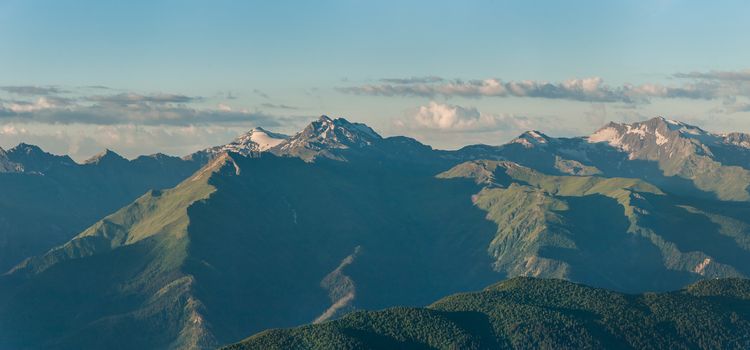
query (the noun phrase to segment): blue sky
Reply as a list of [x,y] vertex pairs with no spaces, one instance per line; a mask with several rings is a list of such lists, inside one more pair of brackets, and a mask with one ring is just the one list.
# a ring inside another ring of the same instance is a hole
[[712,131],[750,131],[750,87],[749,2],[740,1],[435,1],[63,1],[7,0],[0,2],[0,87],[0,146],[7,148],[20,141],[35,142],[55,153],[71,153],[80,160],[107,146],[128,156],[159,151],[178,154],[225,141],[255,124],[290,133],[322,113],[370,124],[384,135],[405,134],[438,147],[451,148],[478,142],[500,145],[528,127],[563,136],[587,134],[608,120],[629,121],[662,115],[699,124]]

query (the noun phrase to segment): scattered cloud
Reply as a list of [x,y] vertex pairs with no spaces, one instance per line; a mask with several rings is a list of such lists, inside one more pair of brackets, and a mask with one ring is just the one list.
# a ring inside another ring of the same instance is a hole
[[178,94],[161,93],[155,94],[119,93],[107,95],[93,95],[73,97],[64,97],[52,95],[42,96],[32,100],[0,100],[0,122],[13,122],[57,124],[82,124],[105,125],[126,124],[183,126],[198,124],[260,124],[271,127],[280,125],[296,117],[273,116],[259,111],[236,110],[221,102],[215,109],[198,107],[196,103],[204,101],[204,97],[196,97]]
[[18,95],[31,96],[38,96],[58,94],[67,93],[71,91],[64,90],[54,86],[0,86],[0,90],[10,93]]
[[14,100],[3,102],[0,106],[0,119],[4,116],[11,116],[15,114],[27,113],[63,107],[72,105],[74,102],[72,99],[59,97],[47,96],[42,96],[34,101]]
[[99,105],[65,107],[61,108],[43,104],[35,104],[33,105],[13,105],[0,107],[0,122],[32,122],[52,124],[86,124],[103,125],[128,124],[184,126],[198,124],[236,124],[245,123],[260,124],[270,126],[278,126],[291,117],[281,117],[269,115],[261,112],[237,111],[225,108],[213,109],[201,109],[183,106],[138,106],[134,107]]
[[560,83],[554,83],[530,80],[505,82],[499,79],[472,80],[468,81],[455,80],[450,82],[437,84],[423,83],[399,85],[391,84],[369,85],[355,87],[339,88],[342,92],[365,95],[396,96],[411,96],[432,97],[436,96],[477,98],[482,97],[525,97],[569,100],[587,102],[620,102],[631,103],[657,97],[712,98],[714,92],[710,89],[698,89],[706,86],[688,85],[676,88],[653,84],[642,85],[638,86],[628,85],[613,87],[604,84],[602,79],[598,77],[566,80]]
[[397,78],[388,78],[380,79],[381,82],[391,84],[407,84],[428,83],[434,83],[443,82],[444,80],[443,78],[436,76],[425,76],[423,77]]
[[616,102],[629,104],[648,103],[652,98],[675,99],[709,100],[731,96],[741,96],[750,97],[750,71],[713,71],[707,72],[676,73],[673,77],[688,81],[675,85],[668,85],[657,83],[646,83],[638,85],[628,84],[613,86],[606,84],[601,77],[593,77],[553,82],[533,80],[507,81],[497,78],[478,80],[448,80],[438,77],[422,77],[398,79],[381,79],[380,83],[337,88],[341,92],[353,94],[381,96],[412,96],[433,98],[439,96],[446,98],[455,97],[473,98],[492,97],[518,97],[556,99],[596,103],[611,103]]
[[107,95],[98,95],[86,97],[85,100],[106,104],[111,104],[125,106],[141,104],[158,104],[181,103],[190,103],[202,100],[202,97],[193,97],[177,94],[164,94],[164,93],[145,95],[134,93],[119,93],[121,94]]
[[262,102],[261,107],[272,109],[296,110],[300,108],[297,107],[283,104],[281,104],[263,103]]
[[698,72],[697,71],[686,73],[677,73],[672,76],[676,78],[693,79],[715,80],[726,81],[746,81],[750,82],[750,70],[743,70],[739,71],[720,71]]
[[270,97],[269,95],[262,91],[258,89],[254,89],[253,92],[254,93],[259,96],[265,99],[269,99]]
[[84,86],[84,88],[100,90],[112,90],[112,88],[106,86],[100,85],[87,85],[89,86]]

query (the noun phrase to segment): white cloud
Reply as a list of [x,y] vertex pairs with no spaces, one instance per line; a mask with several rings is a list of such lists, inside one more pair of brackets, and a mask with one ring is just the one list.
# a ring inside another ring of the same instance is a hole
[[66,103],[61,103],[61,100],[53,98],[44,97],[40,97],[35,101],[33,102],[15,101],[8,103],[7,109],[12,112],[17,113],[26,113],[50,109],[63,107]]
[[529,125],[527,118],[512,115],[480,113],[476,108],[440,103],[432,101],[429,104],[418,107],[414,114],[406,120],[398,120],[394,123],[399,127],[417,130],[422,129],[451,132],[465,132],[488,131],[505,130],[512,129],[516,130],[525,127]]
[[19,128],[14,125],[10,124],[7,124],[2,126],[0,130],[0,134],[1,134],[5,136],[14,136],[22,134],[26,134],[28,131],[24,128]]
[[448,130],[463,129],[473,127],[480,122],[480,113],[474,108],[466,108],[459,106],[431,102],[426,106],[420,106],[414,118],[418,125],[428,128]]

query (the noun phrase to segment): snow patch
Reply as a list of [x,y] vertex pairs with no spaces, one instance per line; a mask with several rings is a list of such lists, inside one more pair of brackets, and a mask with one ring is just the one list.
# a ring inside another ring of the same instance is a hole
[[542,143],[547,143],[547,142],[546,138],[536,131],[532,131],[534,130],[528,132],[529,135],[534,138],[537,142]]
[[270,135],[262,129],[254,129],[250,134],[250,140],[258,145],[258,148],[261,152],[276,146],[283,142],[285,138],[278,137],[274,137]]
[[526,148],[530,148],[534,146],[529,141],[524,138],[517,138],[513,140],[512,143],[517,143],[522,145]]
[[693,272],[697,273],[701,275],[705,275],[704,271],[707,266],[711,263],[711,258],[706,258],[694,268]]
[[638,128],[634,128],[630,125],[626,125],[627,130],[626,134],[634,134],[638,135],[641,139],[645,138],[648,131],[648,126],[644,124],[641,124]]
[[617,146],[621,144],[622,137],[619,132],[619,131],[612,127],[608,127],[601,129],[589,136],[587,141],[590,143],[595,143],[606,142],[612,145]]
[[658,145],[660,146],[668,142],[668,138],[663,135],[657,130],[655,132],[657,146]]

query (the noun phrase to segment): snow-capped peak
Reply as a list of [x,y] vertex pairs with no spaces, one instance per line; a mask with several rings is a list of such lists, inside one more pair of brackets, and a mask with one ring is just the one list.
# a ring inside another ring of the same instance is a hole
[[304,130],[300,132],[279,147],[283,150],[289,150],[298,147],[302,147],[314,149],[361,147],[370,145],[375,141],[381,139],[381,136],[365,124],[356,123],[352,123],[343,118],[332,119],[323,114],[319,119],[309,124]]
[[246,133],[241,135],[231,142],[225,145],[217,146],[206,149],[205,151],[211,154],[217,154],[225,152],[232,152],[247,155],[263,152],[280,144],[289,137],[285,135],[268,131],[260,127],[255,127]]
[[513,143],[518,143],[522,145],[527,148],[532,147],[536,145],[543,146],[548,144],[550,139],[547,135],[535,130],[531,130],[525,132],[510,142]]
[[[653,158],[658,154],[674,155],[676,151],[674,147],[682,149],[696,145],[714,145],[718,143],[729,143],[728,137],[711,133],[697,127],[678,121],[658,117],[646,121],[629,124],[611,122],[591,135],[586,139],[590,143],[606,143],[629,153],[631,158],[638,158],[646,154]],[[660,149],[662,153],[654,153]]]
[[288,136],[267,131],[259,126],[253,129],[237,138],[233,143],[241,145],[248,145],[253,144],[257,145],[257,151],[264,151],[277,145],[284,141]]

